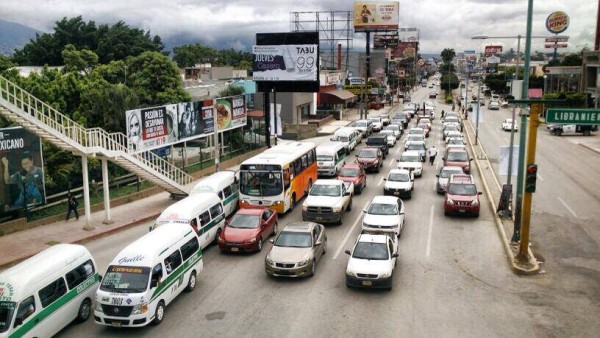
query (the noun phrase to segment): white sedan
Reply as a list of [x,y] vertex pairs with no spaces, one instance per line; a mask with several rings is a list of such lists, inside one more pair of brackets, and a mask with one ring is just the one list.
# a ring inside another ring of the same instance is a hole
[[363,233],[359,235],[352,251],[346,249],[345,253],[350,255],[346,269],[346,283],[347,287],[356,287],[383,288],[391,290],[393,285],[392,278],[398,255],[398,240],[393,236],[383,233]]
[[515,132],[516,131],[518,130],[518,125],[516,121],[514,121],[514,128],[513,127],[513,120],[511,119],[505,119],[502,123],[502,129],[505,131],[509,131],[513,128]]
[[362,229],[368,231],[377,231],[394,233],[396,236],[400,237],[404,222],[404,214],[405,212],[403,203],[400,198],[391,196],[383,196],[379,195],[374,197],[367,209],[362,211],[366,214],[363,219],[362,225]]

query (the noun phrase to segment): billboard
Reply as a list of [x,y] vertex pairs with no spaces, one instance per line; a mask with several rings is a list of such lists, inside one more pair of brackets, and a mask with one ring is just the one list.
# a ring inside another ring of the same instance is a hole
[[417,42],[400,42],[396,48],[392,51],[392,56],[397,59],[414,58],[417,52]]
[[395,48],[398,46],[399,41],[399,37],[396,35],[385,35],[375,34],[373,40],[373,47],[374,49]]
[[45,203],[45,186],[41,144],[40,138],[30,133],[21,127],[0,128],[0,165],[3,178],[0,181],[0,201],[1,205],[0,213],[30,207],[41,205]]
[[319,32],[292,32],[290,33],[256,33],[256,42],[253,48],[253,79],[257,82],[257,92],[269,92],[273,91],[280,92],[318,92],[320,87],[319,76],[320,59],[319,54]]
[[299,44],[297,45],[267,45],[253,46],[253,80],[258,81],[318,81],[317,62],[319,57],[318,52],[318,45],[314,44]]
[[502,53],[502,46],[500,45],[491,45],[489,46],[485,46],[485,56],[492,56]]
[[156,107],[130,110],[126,112],[128,147],[129,151],[134,153],[157,149],[177,143],[208,136],[214,134],[215,122],[215,109],[218,110],[217,123],[219,133],[245,126],[247,122],[247,115],[244,95],[216,99],[216,104],[212,99],[201,101],[186,102]]
[[399,22],[399,1],[388,1],[386,2],[355,2],[354,5],[354,20],[353,20],[355,32],[380,31],[393,30],[397,30]]

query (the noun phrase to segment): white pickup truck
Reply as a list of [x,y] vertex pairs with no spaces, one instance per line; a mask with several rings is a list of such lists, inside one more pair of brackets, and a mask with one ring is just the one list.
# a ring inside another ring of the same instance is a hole
[[344,211],[350,211],[352,207],[352,200],[354,193],[354,187],[352,183],[342,181],[335,179],[318,179],[313,185],[308,194],[302,206],[302,215],[303,221],[313,221],[319,223],[341,223]]

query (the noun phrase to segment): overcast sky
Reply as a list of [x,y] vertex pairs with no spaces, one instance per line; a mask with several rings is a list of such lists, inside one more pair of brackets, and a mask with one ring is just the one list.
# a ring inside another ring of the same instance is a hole
[[[0,0],[0,18],[32,27],[45,32],[52,31],[53,24],[64,17],[72,18],[81,15],[84,21],[112,24],[120,20],[131,26],[149,30],[152,35],[159,35],[163,40],[180,35],[196,37],[202,42],[214,46],[250,50],[256,33],[289,32],[291,12],[341,11],[352,11],[354,1],[340,0],[160,0]],[[491,39],[484,42],[470,39],[473,35],[506,36],[526,35],[527,0],[400,0],[400,27],[418,27],[422,53],[438,53],[445,48],[453,48],[457,53],[469,48],[480,52],[486,44],[500,43],[506,50],[517,47],[516,39]],[[584,46],[593,49],[598,0],[534,0],[533,34],[545,36],[550,34],[545,27],[545,20],[550,13],[561,10],[570,16],[570,25],[562,35],[570,36],[568,51],[580,51]],[[357,33],[354,37],[354,48],[363,47],[365,34]],[[533,39],[532,50],[544,50],[544,39]],[[524,51],[524,38],[521,47]]]

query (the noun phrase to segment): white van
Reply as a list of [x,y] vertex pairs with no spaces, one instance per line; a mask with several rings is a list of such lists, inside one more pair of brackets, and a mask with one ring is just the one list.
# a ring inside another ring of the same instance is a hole
[[189,196],[175,203],[164,210],[150,229],[151,231],[160,226],[171,223],[186,224],[194,229],[200,241],[201,248],[206,248],[209,244],[218,240],[219,235],[224,228],[225,224],[225,218],[224,209],[221,201],[217,194],[212,192],[200,192]]
[[341,168],[345,164],[346,154],[346,146],[341,142],[328,141],[330,142],[325,142],[316,147],[317,167],[318,175],[329,176],[336,176]]
[[203,268],[202,254],[197,237],[189,226],[184,224],[172,224],[159,228],[143,236],[123,249],[110,263],[101,284],[96,293],[96,305],[94,313],[95,322],[99,324],[118,327],[135,327],[144,326],[152,322],[159,325],[164,318],[165,308],[177,296],[184,290],[191,291],[195,288],[197,274],[202,272]]
[[0,274],[0,337],[49,337],[54,335],[74,320],[78,322],[84,322],[89,318],[92,308],[92,302],[100,280],[94,260],[90,253],[84,246],[72,244],[57,244],[5,271]]
[[231,216],[238,209],[239,199],[239,181],[237,172],[232,170],[221,170],[223,171],[216,172],[200,180],[193,188],[189,196],[193,196],[198,193],[205,192],[212,192],[217,193],[222,202],[226,217]]
[[342,142],[344,145],[348,155],[354,149],[358,143],[359,133],[355,128],[349,127],[344,127],[337,130],[336,131],[333,136],[330,140],[335,141]]

